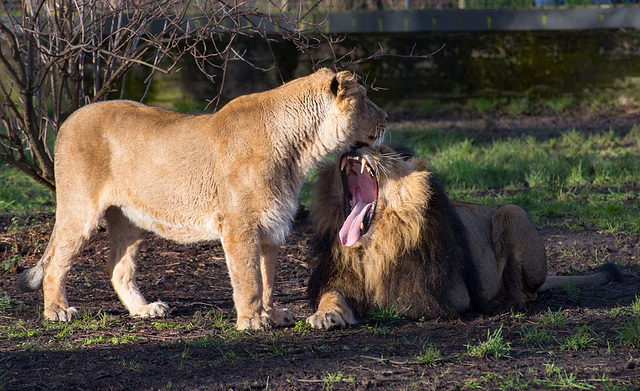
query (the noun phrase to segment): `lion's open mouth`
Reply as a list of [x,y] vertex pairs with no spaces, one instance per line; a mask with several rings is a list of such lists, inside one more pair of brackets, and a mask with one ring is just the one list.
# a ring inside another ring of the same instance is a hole
[[340,159],[340,165],[344,192],[345,220],[339,232],[339,236],[342,244],[348,247],[352,246],[357,243],[361,236],[365,235],[369,229],[375,213],[378,191],[377,177],[373,166],[361,155],[354,151],[344,154]]

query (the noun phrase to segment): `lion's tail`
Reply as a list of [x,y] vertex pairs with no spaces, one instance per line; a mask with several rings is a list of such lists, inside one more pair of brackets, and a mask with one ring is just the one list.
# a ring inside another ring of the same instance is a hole
[[545,283],[536,292],[543,292],[551,289],[568,286],[577,286],[586,285],[593,286],[606,284],[610,282],[618,282],[622,280],[622,275],[617,266],[611,263],[606,263],[594,274],[579,276],[547,276]]

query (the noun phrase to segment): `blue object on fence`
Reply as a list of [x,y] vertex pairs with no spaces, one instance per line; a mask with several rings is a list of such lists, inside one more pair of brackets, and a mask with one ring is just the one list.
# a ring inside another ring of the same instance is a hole
[[534,0],[534,3],[536,7],[547,7],[562,6],[566,5],[566,1],[564,0]]

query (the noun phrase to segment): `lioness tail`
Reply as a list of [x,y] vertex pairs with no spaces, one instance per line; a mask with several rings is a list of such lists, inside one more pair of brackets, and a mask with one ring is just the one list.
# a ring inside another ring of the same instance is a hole
[[24,270],[20,275],[17,281],[17,285],[19,290],[23,292],[28,291],[34,291],[38,289],[42,286],[44,275],[44,265],[42,261],[40,261],[34,267]]

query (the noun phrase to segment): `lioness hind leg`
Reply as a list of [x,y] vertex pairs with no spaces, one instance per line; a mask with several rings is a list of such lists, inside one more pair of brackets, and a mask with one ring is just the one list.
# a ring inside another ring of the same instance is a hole
[[521,304],[523,300],[535,299],[537,289],[545,282],[547,271],[547,261],[544,244],[533,222],[527,213],[519,206],[507,205],[497,209],[492,218],[492,235],[497,260],[510,263],[505,267],[505,272],[503,276],[503,284],[505,288],[507,297],[514,300],[514,304]]
[[335,327],[345,327],[348,325],[356,324],[357,320],[342,294],[336,291],[330,291],[322,295],[319,302],[317,311],[306,320],[313,327],[319,329],[329,329]]
[[262,243],[261,246],[261,256],[262,292],[262,304],[265,311],[271,318],[274,324],[279,327],[293,325],[295,322],[295,314],[286,308],[276,309],[273,308],[273,289],[277,264],[278,246]]
[[86,220],[72,213],[63,213],[57,212],[57,218],[47,251],[48,260],[43,258],[44,273],[43,282],[44,304],[44,315],[46,319],[57,321],[71,321],[78,311],[73,307],[69,307],[66,295],[66,283],[69,271],[75,258],[86,243],[98,221],[98,216]]
[[123,214],[119,208],[111,207],[105,212],[105,218],[107,222],[111,248],[107,265],[112,284],[118,296],[131,315],[144,318],[151,317],[165,316],[169,311],[169,306],[162,302],[148,303],[140,292],[136,280],[136,258],[145,235],[145,231],[137,227]]

